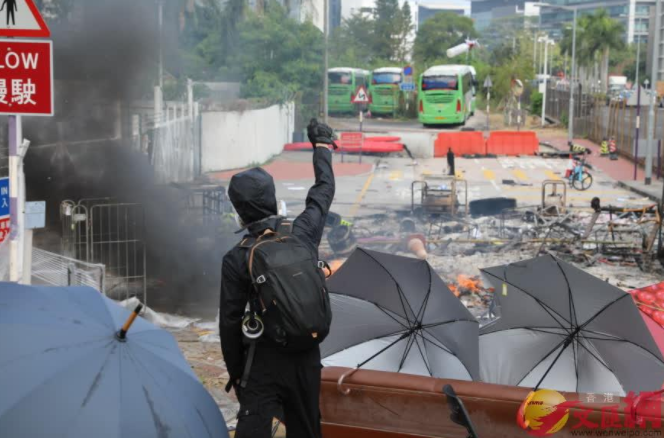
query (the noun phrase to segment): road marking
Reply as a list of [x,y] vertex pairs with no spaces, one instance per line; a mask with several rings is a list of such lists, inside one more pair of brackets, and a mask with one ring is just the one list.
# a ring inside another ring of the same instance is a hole
[[477,164],[479,164],[479,160],[476,158],[474,158],[474,162]]
[[488,169],[483,169],[483,174],[486,180],[495,180],[495,174],[492,170]]
[[528,179],[527,175],[522,170],[516,169],[512,171],[513,175],[518,179],[522,181],[527,181]]
[[431,175],[432,173],[432,171],[428,169],[424,169],[421,173],[423,175]]
[[393,181],[397,181],[401,180],[403,176],[403,172],[400,170],[395,170],[397,171],[392,171],[389,176],[389,180]]
[[562,178],[556,173],[551,170],[548,169],[544,171],[548,179],[555,180],[562,180]]
[[457,170],[456,173],[456,178],[461,179],[463,178],[463,172],[461,170]]
[[499,192],[503,192],[502,191],[501,187],[497,184],[495,180],[492,179],[491,182],[496,190]]
[[353,205],[350,210],[349,217],[355,217],[362,201],[372,182],[374,178],[374,173],[372,172],[368,177],[363,187],[357,197]]

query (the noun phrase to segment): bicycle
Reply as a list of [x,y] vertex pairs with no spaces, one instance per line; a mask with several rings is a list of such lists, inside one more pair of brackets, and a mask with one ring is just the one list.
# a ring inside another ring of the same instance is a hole
[[570,186],[578,190],[583,191],[588,189],[592,186],[593,178],[591,174],[585,170],[585,158],[583,158],[575,163],[574,167],[568,178]]

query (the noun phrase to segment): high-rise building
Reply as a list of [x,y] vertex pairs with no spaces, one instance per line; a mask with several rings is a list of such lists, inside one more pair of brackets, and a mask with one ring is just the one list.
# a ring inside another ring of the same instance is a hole
[[342,0],[328,0],[329,10],[329,21],[330,31],[336,28],[340,27],[342,18]]
[[461,15],[469,15],[470,12],[468,8],[455,3],[448,4],[442,3],[434,3],[426,4],[418,3],[417,12],[417,27],[421,26],[424,22],[438,13],[443,12],[449,12]]
[[[605,9],[611,17],[622,23],[625,29],[624,39],[628,44],[639,41],[643,42],[647,41],[650,17],[649,12],[655,0],[630,0],[622,4],[608,4],[594,0],[563,0],[554,4],[578,7],[578,15],[591,14],[600,9]],[[564,23],[571,23],[573,19],[573,11],[550,8],[542,8],[541,17],[541,29],[548,32],[554,38],[561,38],[563,33]]]

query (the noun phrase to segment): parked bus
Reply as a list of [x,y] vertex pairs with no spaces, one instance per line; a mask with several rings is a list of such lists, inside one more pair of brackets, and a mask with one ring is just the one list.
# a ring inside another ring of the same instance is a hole
[[429,68],[418,78],[418,120],[425,125],[464,124],[473,111],[473,78],[469,66],[459,65],[443,65]]
[[367,88],[370,75],[370,71],[344,67],[333,68],[328,70],[328,111],[331,113],[357,113],[356,107],[351,101],[360,86]]
[[372,72],[370,89],[371,101],[369,108],[372,114],[391,114],[394,118],[399,106],[399,86],[403,80],[403,72],[402,68],[394,67],[386,67],[377,69]]

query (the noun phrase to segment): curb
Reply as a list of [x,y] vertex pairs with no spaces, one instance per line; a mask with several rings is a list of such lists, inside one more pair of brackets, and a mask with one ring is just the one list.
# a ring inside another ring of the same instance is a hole
[[641,196],[646,197],[654,201],[659,203],[661,201],[661,197],[655,196],[645,191],[638,188],[633,187],[621,181],[617,181],[617,184],[621,187],[626,189]]

